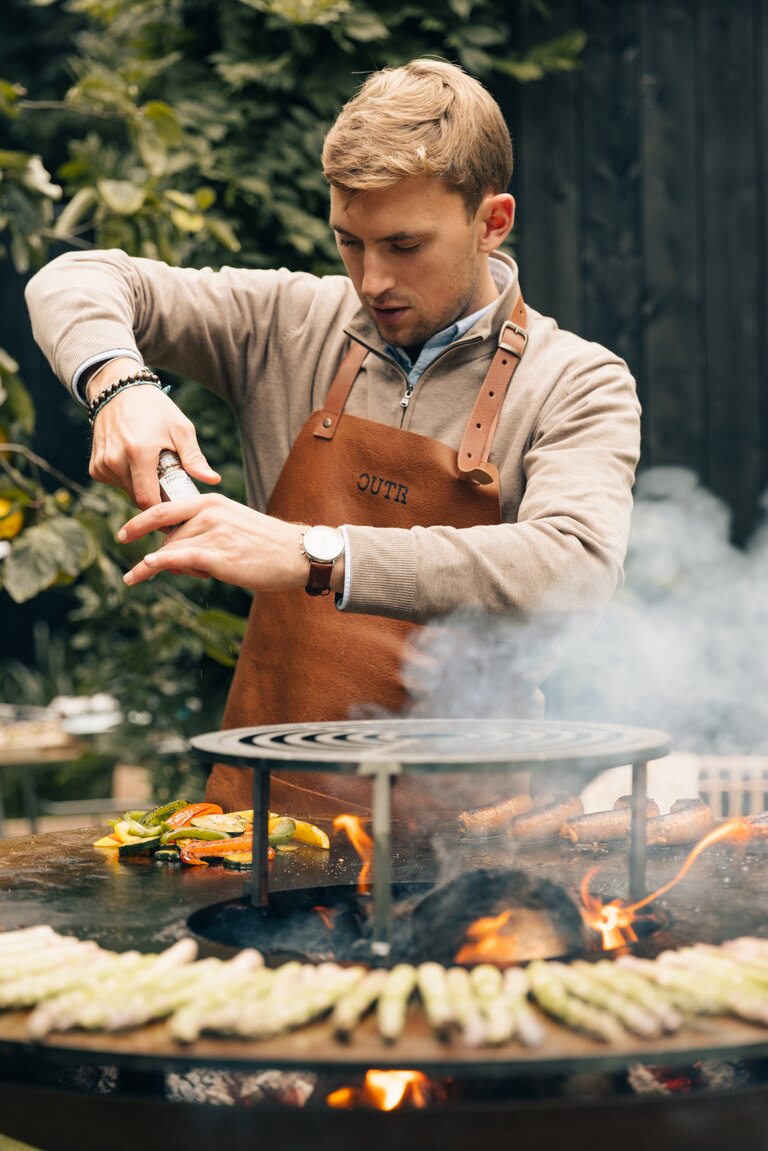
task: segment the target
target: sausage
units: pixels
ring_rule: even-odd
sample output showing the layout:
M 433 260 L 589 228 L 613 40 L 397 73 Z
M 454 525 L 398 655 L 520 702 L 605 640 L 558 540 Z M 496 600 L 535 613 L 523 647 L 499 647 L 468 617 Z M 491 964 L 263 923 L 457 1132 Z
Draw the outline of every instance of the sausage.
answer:
M 561 826 L 568 820 L 583 813 L 583 805 L 581 799 L 574 795 L 563 795 L 514 818 L 506 829 L 507 836 L 516 841 L 527 841 L 548 840 L 558 838 Z
M 616 800 L 614 809 L 581 815 L 562 824 L 559 837 L 569 840 L 573 843 L 596 843 L 613 841 L 626 838 L 631 826 L 631 796 L 623 796 Z M 659 808 L 655 801 L 649 798 L 646 804 L 646 819 L 659 816 Z
M 745 822 L 749 829 L 751 837 L 759 838 L 768 837 L 768 810 L 756 815 L 746 817 Z
M 649 846 L 685 844 L 698 840 L 712 827 L 714 820 L 711 808 L 700 798 L 677 800 L 672 806 L 668 815 L 664 815 L 648 820 L 646 827 L 646 841 Z
M 457 818 L 459 828 L 462 833 L 471 836 L 488 836 L 499 834 L 513 818 L 530 810 L 533 806 L 533 801 L 528 793 L 522 793 L 508 799 L 464 811 Z

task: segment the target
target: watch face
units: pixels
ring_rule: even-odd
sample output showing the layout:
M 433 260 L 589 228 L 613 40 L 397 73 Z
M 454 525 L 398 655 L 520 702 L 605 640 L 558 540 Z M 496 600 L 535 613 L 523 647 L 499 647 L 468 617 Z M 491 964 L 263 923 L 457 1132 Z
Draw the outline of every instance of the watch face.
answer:
M 322 563 L 331 563 L 338 559 L 344 549 L 344 543 L 343 536 L 339 529 L 325 526 L 316 526 L 307 530 L 304 535 L 303 544 L 306 554 L 312 559 Z

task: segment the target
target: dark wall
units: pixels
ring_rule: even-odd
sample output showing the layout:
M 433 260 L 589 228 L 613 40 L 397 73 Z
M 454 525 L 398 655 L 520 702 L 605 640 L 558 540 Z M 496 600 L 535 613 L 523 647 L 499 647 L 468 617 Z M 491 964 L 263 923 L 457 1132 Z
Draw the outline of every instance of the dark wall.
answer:
M 514 90 L 510 114 L 518 159 L 514 187 L 518 200 L 519 254 L 524 292 L 531 306 L 555 316 L 559 323 L 622 353 L 636 374 L 643 407 L 643 466 L 677 464 L 692 468 L 733 509 L 734 537 L 743 541 L 754 524 L 759 497 L 768 485 L 768 297 L 765 289 L 768 260 L 768 0 L 557 0 L 553 33 L 577 25 L 589 35 L 581 70 Z M 534 34 L 522 21 L 519 31 L 523 39 Z

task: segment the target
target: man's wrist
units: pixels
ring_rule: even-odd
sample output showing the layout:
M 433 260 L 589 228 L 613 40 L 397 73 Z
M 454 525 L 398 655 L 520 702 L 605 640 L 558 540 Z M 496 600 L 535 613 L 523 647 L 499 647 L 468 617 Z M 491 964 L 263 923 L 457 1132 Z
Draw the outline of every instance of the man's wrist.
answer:
M 105 352 L 101 357 L 93 357 L 83 363 L 73 376 L 71 390 L 76 400 L 86 408 L 94 396 L 114 379 L 112 364 L 117 364 L 119 373 L 125 375 L 134 373 L 144 367 L 143 359 L 138 355 L 134 355 L 126 349 Z
M 99 394 L 122 377 L 135 375 L 142 368 L 132 357 L 116 357 L 95 368 L 88 379 L 83 389 L 81 384 L 81 391 L 89 403 Z

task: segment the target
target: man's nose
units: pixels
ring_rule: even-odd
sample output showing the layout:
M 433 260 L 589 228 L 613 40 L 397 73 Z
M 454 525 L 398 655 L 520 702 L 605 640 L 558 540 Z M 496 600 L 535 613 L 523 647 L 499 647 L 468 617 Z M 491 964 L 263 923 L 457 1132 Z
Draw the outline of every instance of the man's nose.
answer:
M 363 296 L 370 301 L 375 301 L 394 288 L 396 280 L 385 262 L 381 258 L 366 254 L 363 270 L 363 277 L 361 287 Z

